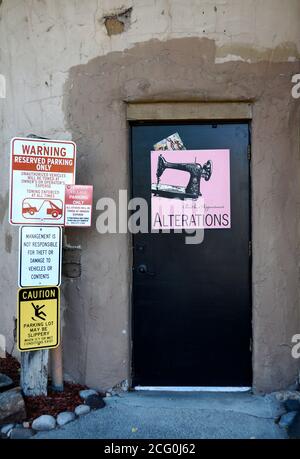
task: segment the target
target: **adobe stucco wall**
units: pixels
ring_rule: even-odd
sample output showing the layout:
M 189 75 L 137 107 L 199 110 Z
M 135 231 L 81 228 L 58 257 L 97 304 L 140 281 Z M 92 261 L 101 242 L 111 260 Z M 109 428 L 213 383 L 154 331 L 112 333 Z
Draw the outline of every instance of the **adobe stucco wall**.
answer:
M 8 96 L 0 101 L 1 137 L 0 218 L 2 229 L 0 241 L 0 267 L 1 313 L 0 332 L 7 335 L 9 351 L 13 345 L 13 318 L 15 314 L 17 275 L 18 231 L 7 223 L 9 154 L 9 141 L 12 136 L 33 133 L 48 137 L 74 140 L 78 146 L 78 182 L 95 184 L 95 200 L 103 196 L 117 198 L 119 189 L 127 189 L 129 184 L 128 165 L 128 129 L 126 119 L 126 101 L 251 101 L 253 105 L 253 156 L 252 165 L 253 219 L 253 317 L 254 339 L 254 387 L 260 391 L 269 391 L 285 387 L 295 381 L 299 370 L 299 362 L 291 358 L 291 337 L 300 331 L 299 284 L 299 189 L 300 169 L 299 146 L 300 102 L 291 97 L 291 75 L 300 72 L 300 3 L 296 0 L 193 0 L 186 2 L 179 0 L 86 1 L 32 0 L 3 0 L 0 9 L 0 72 L 6 76 Z M 96 210 L 92 230 L 68 230 L 67 241 L 82 246 L 82 277 L 77 280 L 67 280 L 63 289 L 67 305 L 64 320 L 65 369 L 68 375 L 81 382 L 101 388 L 107 388 L 130 378 L 130 238 L 126 235 L 99 235 L 95 229 Z M 126 23 L 123 28 L 114 18 L 105 25 L 105 18 L 133 7 L 125 16 L 118 17 Z

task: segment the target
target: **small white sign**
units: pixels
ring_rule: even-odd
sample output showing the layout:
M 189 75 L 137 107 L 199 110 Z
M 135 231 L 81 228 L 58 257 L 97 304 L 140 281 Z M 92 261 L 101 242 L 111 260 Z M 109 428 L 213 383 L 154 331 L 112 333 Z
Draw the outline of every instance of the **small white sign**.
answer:
M 19 287 L 54 286 L 59 286 L 61 282 L 61 267 L 62 245 L 62 231 L 60 227 L 46 226 L 21 226 L 19 234 Z

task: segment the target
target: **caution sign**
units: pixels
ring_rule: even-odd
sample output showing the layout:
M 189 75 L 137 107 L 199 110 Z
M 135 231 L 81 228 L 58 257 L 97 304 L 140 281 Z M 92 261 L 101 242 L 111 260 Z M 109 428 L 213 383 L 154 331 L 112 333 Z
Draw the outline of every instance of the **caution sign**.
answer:
M 41 349 L 50 349 L 58 346 L 60 339 L 60 321 L 59 317 L 60 297 L 59 287 L 43 287 L 41 288 L 28 288 L 20 289 L 18 293 L 18 347 L 20 351 L 29 351 Z

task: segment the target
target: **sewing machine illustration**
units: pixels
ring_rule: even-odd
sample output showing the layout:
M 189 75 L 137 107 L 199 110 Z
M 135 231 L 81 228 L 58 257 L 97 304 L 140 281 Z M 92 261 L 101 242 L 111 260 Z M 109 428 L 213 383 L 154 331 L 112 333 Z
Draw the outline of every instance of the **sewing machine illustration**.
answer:
M 208 160 L 203 166 L 195 161 L 194 163 L 173 163 L 166 161 L 162 154 L 158 158 L 157 170 L 156 175 L 157 179 L 157 183 L 151 185 L 151 190 L 154 195 L 168 198 L 189 199 L 197 199 L 202 195 L 200 191 L 200 181 L 202 177 L 206 181 L 210 180 L 212 173 L 212 161 Z M 189 181 L 186 187 L 162 184 L 159 183 L 162 175 L 166 169 L 173 169 L 187 172 L 191 175 Z

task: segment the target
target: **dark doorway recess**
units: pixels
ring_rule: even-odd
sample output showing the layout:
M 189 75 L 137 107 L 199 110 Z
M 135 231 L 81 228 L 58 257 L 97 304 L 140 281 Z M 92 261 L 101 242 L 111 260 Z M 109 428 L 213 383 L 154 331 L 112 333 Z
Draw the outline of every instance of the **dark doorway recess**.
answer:
M 250 165 L 249 156 L 250 134 L 248 122 L 223 122 L 200 123 L 194 122 L 131 122 L 131 149 L 132 197 L 142 197 L 147 200 L 150 208 L 151 188 L 150 153 L 155 143 L 177 131 L 188 150 L 205 149 L 230 149 L 231 229 L 205 229 L 204 241 L 197 245 L 185 245 L 185 234 L 165 234 L 159 233 L 137 234 L 133 236 L 133 291 L 132 295 L 133 339 L 133 386 L 252 386 L 252 376 L 251 339 L 252 335 L 251 316 L 251 255 L 249 250 L 251 238 L 250 197 Z M 149 211 L 149 229 L 151 224 Z

